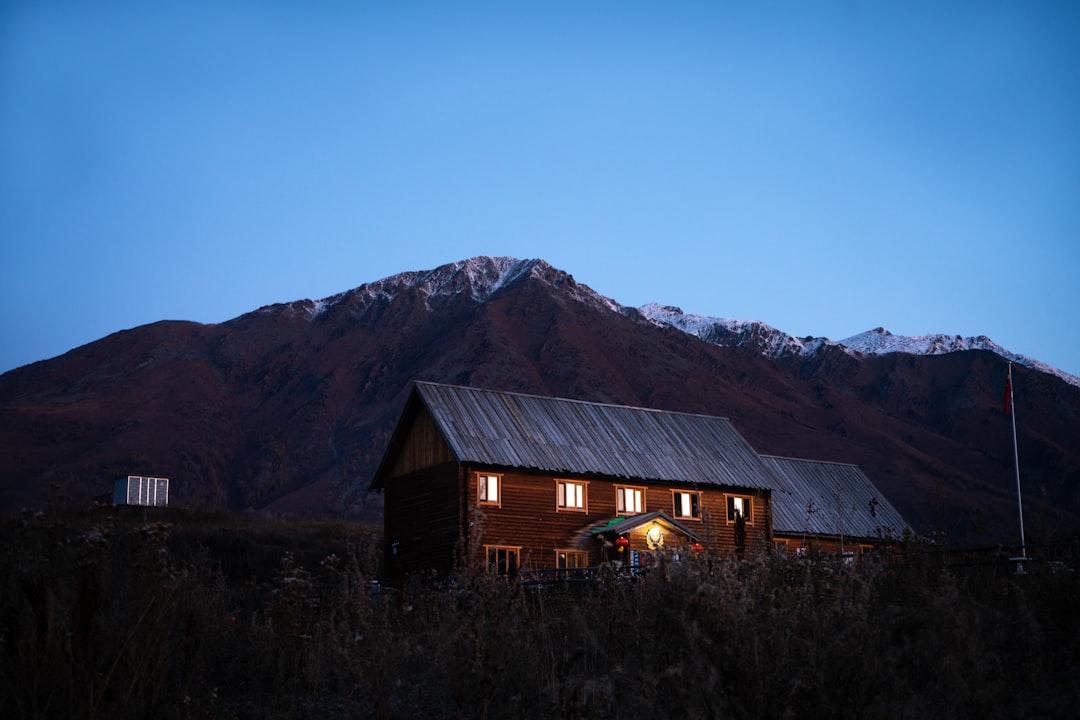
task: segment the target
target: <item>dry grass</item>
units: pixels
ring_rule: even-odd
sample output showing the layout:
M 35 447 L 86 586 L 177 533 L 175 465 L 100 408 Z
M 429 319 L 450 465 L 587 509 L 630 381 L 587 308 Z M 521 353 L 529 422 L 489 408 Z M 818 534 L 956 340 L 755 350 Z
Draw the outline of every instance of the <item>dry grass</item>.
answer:
M 0 697 L 5 716 L 18 718 L 233 717 L 638 718 L 644 714 L 691 718 L 1072 717 L 1080 677 L 1080 581 L 1071 569 L 1026 575 L 946 572 L 915 553 L 903 567 L 858 567 L 776 560 L 666 562 L 634 583 L 607 573 L 594 583 L 533 589 L 487 576 L 462 575 L 451 589 L 432 590 L 417 582 L 398 590 L 373 592 L 378 556 L 378 531 L 340 523 L 271 521 L 239 516 L 111 510 L 65 518 L 24 517 L 4 520 L 0 530 L 5 550 L 0 585 Z

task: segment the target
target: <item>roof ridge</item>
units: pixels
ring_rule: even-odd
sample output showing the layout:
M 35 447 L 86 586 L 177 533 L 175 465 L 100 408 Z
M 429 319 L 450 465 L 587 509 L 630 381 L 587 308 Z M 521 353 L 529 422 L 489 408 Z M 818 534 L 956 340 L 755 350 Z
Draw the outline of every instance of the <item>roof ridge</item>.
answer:
M 457 389 L 475 392 L 479 392 L 557 402 L 573 403 L 601 407 L 606 407 L 640 411 L 652 413 L 723 420 L 730 423 L 730 417 L 723 415 L 714 415 L 705 413 L 663 409 L 609 402 L 592 401 L 558 396 L 483 388 L 452 383 L 443 383 L 431 381 L 415 380 L 413 385 L 422 385 Z
M 861 470 L 860 466 L 856 463 L 841 461 L 825 460 L 779 455 L 764 453 L 759 453 L 759 457 L 766 459 L 771 459 L 786 460 L 802 462 L 854 467 Z

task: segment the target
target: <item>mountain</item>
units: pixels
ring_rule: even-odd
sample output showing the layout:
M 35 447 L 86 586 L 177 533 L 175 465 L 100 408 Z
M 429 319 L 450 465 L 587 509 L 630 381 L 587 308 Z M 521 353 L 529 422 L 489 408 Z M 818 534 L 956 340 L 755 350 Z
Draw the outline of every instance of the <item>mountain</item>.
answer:
M 760 322 L 715 318 L 685 313 L 678 307 L 650 303 L 637 309 L 642 315 L 658 324 L 673 327 L 715 345 L 723 347 L 742 347 L 775 360 L 810 357 L 828 347 L 836 347 L 840 345 L 824 338 L 796 338 Z
M 838 341 L 817 337 L 796 338 L 760 322 L 717 318 L 683 313 L 680 308 L 652 303 L 638 308 L 643 315 L 659 324 L 674 327 L 716 345 L 728 347 L 746 347 L 776 360 L 784 360 L 792 357 L 803 358 L 816 354 L 826 347 L 839 347 L 856 356 L 902 353 L 921 355 L 939 355 L 972 350 L 983 350 L 992 352 L 1008 360 L 1058 377 L 1070 384 L 1080 387 L 1080 378 L 1023 355 L 1011 352 L 998 345 L 985 336 L 963 337 L 956 335 L 933 334 L 924 336 L 897 336 L 881 327 Z
M 402 273 L 331 297 L 267 306 L 218 325 L 165 321 L 119 332 L 54 358 L 0 374 L 0 512 L 64 502 L 80 504 L 109 491 L 114 478 L 131 473 L 169 476 L 173 500 L 188 505 L 279 513 L 375 517 L 382 499 L 365 491 L 414 379 L 725 416 L 763 453 L 857 463 L 920 533 L 943 531 L 956 545 L 1017 541 L 1011 426 L 1000 406 L 1007 361 L 992 349 L 967 349 L 935 355 L 883 354 L 822 339 L 794 339 L 758 323 L 697 323 L 672 307 L 625 308 L 540 260 L 476 258 L 425 271 Z M 1080 528 L 1080 388 L 1055 375 L 1018 364 L 1014 373 L 1028 540 L 1061 538 Z

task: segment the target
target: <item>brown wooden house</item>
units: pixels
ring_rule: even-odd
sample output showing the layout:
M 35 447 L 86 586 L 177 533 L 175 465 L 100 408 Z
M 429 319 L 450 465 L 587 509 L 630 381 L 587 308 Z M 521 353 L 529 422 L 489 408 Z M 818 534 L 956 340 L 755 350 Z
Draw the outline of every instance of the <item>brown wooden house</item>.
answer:
M 776 544 L 781 551 L 797 555 L 810 555 L 844 553 L 860 554 L 871 549 L 896 542 L 911 530 L 900 514 L 857 466 L 845 463 L 825 462 L 764 455 L 760 457 L 775 479 L 772 496 L 773 504 L 773 531 Z
M 608 561 L 645 564 L 660 550 L 688 553 L 748 554 L 768 551 L 773 543 L 770 489 L 775 481 L 755 451 L 724 418 L 416 382 L 371 486 L 383 492 L 386 574 L 398 577 L 419 572 L 450 574 L 466 566 L 499 572 L 595 566 Z

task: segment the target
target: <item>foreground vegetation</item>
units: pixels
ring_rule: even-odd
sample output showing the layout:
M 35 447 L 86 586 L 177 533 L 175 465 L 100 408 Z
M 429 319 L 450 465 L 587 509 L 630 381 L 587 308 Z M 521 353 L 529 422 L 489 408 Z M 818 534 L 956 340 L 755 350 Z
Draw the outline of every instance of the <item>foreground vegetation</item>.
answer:
M 537 587 L 469 574 L 438 590 L 416 583 L 395 591 L 377 585 L 378 531 L 351 525 L 111 508 L 76 516 L 8 518 L 0 527 L 4 550 L 0 592 L 0 701 L 6 718 L 386 717 L 758 718 L 1073 717 L 1080 678 L 1080 579 L 1068 563 L 1018 576 L 988 568 L 946 570 L 923 553 L 912 552 L 901 566 L 849 566 L 765 558 L 741 563 L 709 557 L 666 563 L 634 582 L 603 572 L 595 582 Z

